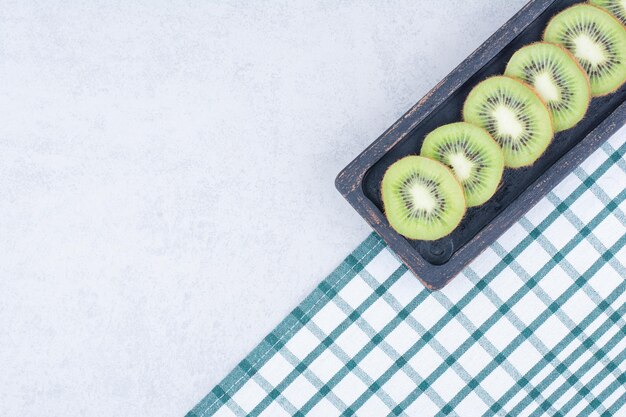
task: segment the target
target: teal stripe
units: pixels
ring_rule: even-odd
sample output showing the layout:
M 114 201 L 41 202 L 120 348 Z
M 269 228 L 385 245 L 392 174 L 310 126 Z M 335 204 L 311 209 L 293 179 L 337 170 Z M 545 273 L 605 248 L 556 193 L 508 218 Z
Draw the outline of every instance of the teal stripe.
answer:
M 582 415 L 589 415 L 592 410 L 597 410 L 601 408 L 603 403 L 607 398 L 611 394 L 618 388 L 624 389 L 626 382 L 626 376 L 622 373 L 614 377 L 613 381 L 599 394 L 589 402 L 588 406 L 579 414 Z M 611 373 L 621 365 L 626 357 L 626 351 L 622 351 L 606 366 L 588 382 L 584 389 L 585 391 L 591 393 L 589 387 L 594 387 L 605 378 L 609 377 Z M 580 402 L 584 396 L 578 395 L 569 400 L 562 408 L 562 412 L 566 414 Z M 614 346 L 624 337 L 618 333 L 609 341 Z M 585 366 L 587 370 L 598 362 L 590 360 L 591 364 Z M 604 348 L 603 352 L 604 356 L 611 348 Z
M 389 279 L 379 286 L 377 290 L 358 306 L 354 313 L 349 316 L 319 344 L 302 360 L 300 364 L 285 377 L 275 388 L 281 392 L 290 384 L 317 358 L 326 350 L 328 345 L 333 342 L 353 323 L 360 318 L 364 311 L 376 301 L 380 296 L 380 294 L 386 292 L 391 285 L 406 271 L 406 267 L 402 265 L 395 271 Z M 272 398 L 268 395 L 248 414 L 251 416 L 258 416 L 272 402 Z M 307 317 L 303 312 L 296 313 L 304 323 L 310 321 L 311 317 Z M 354 367 L 350 362 L 343 367 L 352 369 Z
M 329 287 L 342 288 L 361 269 L 363 264 L 369 263 L 385 246 L 384 242 L 377 234 L 373 233 L 355 249 L 320 285 L 325 284 Z M 188 413 L 186 417 L 204 417 L 214 414 L 222 405 L 230 400 L 230 396 L 239 389 L 247 380 L 247 373 L 238 366 L 230 373 L 203 399 Z M 255 369 L 259 369 L 304 325 L 294 318 L 293 311 L 256 347 L 246 359 L 251 363 L 255 364 Z M 304 300 L 303 305 L 314 306 L 326 297 L 316 291 Z
M 553 403 L 544 399 L 538 395 L 531 395 L 520 402 L 511 412 L 514 415 L 524 409 L 525 405 L 531 401 L 539 403 L 544 411 L 552 409 Z M 567 370 L 556 358 L 555 349 L 545 359 L 547 363 L 543 363 L 543 367 L 536 369 L 534 373 L 529 372 L 525 377 L 521 384 L 518 381 L 518 385 L 524 385 L 529 384 L 531 379 L 537 375 L 548 363 L 554 362 L 554 366 L 561 371 Z M 572 291 L 585 284 L 584 278 L 576 281 L 574 285 L 568 288 L 567 292 L 563 297 L 559 297 L 550 307 L 552 310 L 558 308 L 571 297 Z M 580 334 L 580 330 L 578 329 L 568 334 L 567 338 L 569 343 Z M 492 409 L 493 411 L 498 410 L 505 404 L 505 401 L 499 401 Z M 531 330 L 535 330 L 542 323 L 533 323 Z M 541 320 L 545 320 L 550 316 L 550 312 L 546 312 L 549 314 L 542 315 Z M 602 264 L 598 262 L 594 267 L 596 272 Z M 532 392 L 541 393 L 544 391 L 534 388 Z M 594 345 L 587 345 L 587 349 L 591 349 Z
M 606 412 L 602 414 L 602 417 L 613 417 L 617 416 L 617 411 L 622 410 L 623 412 L 623 409 L 626 404 L 626 391 L 625 393 L 618 397 L 618 398 L 614 403 L 613 405 L 609 406 L 609 407 Z
M 564 312 L 559 309 L 552 312 L 568 330 L 571 334 L 576 325 Z M 580 288 L 583 292 L 590 277 L 588 270 L 583 276 L 578 276 L 574 277 L 574 282 L 582 283 Z M 598 254 L 598 262 L 597 269 L 592 272 L 592 274 L 596 274 L 599 269 L 606 263 L 603 257 L 606 256 L 606 252 L 603 254 Z M 534 291 L 541 293 L 540 299 L 549 306 L 551 299 L 537 286 Z M 557 360 L 555 358 L 556 366 L 562 371 L 560 376 L 572 377 L 571 373 L 566 367 L 561 367 Z M 592 343 L 591 343 L 586 347 L 591 351 L 602 351 L 599 347 Z M 544 400 L 545 410 L 552 409 L 553 403 L 547 400 Z M 524 275 L 524 272 L 516 270 L 520 275 Z M 574 288 L 574 292 L 572 296 L 580 289 Z M 566 302 L 564 301 L 561 306 Z
M 592 387 L 603 379 L 608 377 L 621 361 L 619 357 L 614 360 L 607 360 L 607 354 L 619 341 L 623 339 L 623 335 L 618 332 L 604 346 L 593 353 L 591 357 L 547 398 L 544 403 L 539 404 L 539 406 L 531 416 L 540 415 L 539 410 L 544 409 L 549 404 L 554 404 L 561 399 L 564 394 L 570 389 L 574 389 L 576 394 L 570 401 L 570 405 L 566 404 L 559 409 L 566 414 L 576 403 L 591 396 L 589 387 Z M 603 334 L 594 331 L 595 337 L 588 337 L 584 339 L 574 355 L 570 354 L 566 359 L 560 362 L 553 363 L 553 370 L 550 374 L 560 372 L 569 367 L 575 362 L 578 356 L 589 350 L 589 346 L 594 344 L 594 340 Z M 583 384 L 579 381 L 590 369 L 599 363 L 604 364 L 591 383 Z M 538 390 L 542 390 L 548 387 L 557 377 L 546 378 L 535 386 Z M 603 327 L 605 331 L 615 325 L 615 317 L 611 317 L 602 324 L 607 323 Z M 598 401 L 598 396 L 595 400 L 598 408 L 602 407 L 602 401 Z M 623 315 L 626 310 L 623 306 L 619 310 Z M 621 288 L 623 294 L 624 288 Z
M 546 359 L 555 356 L 534 333 L 528 335 L 528 340 L 540 354 L 544 356 L 542 364 L 547 366 L 548 362 Z M 526 326 L 510 309 L 506 316 L 506 317 L 515 327 L 519 332 L 526 332 Z M 487 287 L 484 292 L 485 296 L 495 305 L 503 305 L 502 301 L 491 288 Z M 474 282 L 481 280 L 474 271 L 469 268 L 466 272 L 467 276 Z M 557 367 L 561 373 L 561 375 L 567 375 L 569 371 L 559 365 Z M 516 373 L 514 380 L 519 381 L 525 378 L 525 376 L 519 376 Z M 527 388 L 527 384 L 521 387 L 527 391 L 531 391 L 533 388 Z M 498 399 L 497 403 L 504 404 L 509 400 L 503 401 L 502 399 Z M 576 335 L 577 332 L 576 327 L 569 330 Z M 539 392 L 544 392 L 544 389 L 538 389 Z M 605 323 L 605 326 L 610 327 L 609 323 Z M 513 375 L 509 371 L 509 375 Z M 517 389 L 516 385 L 513 389 Z M 491 355 L 495 357 L 497 355 Z M 520 390 L 516 390 L 515 393 Z
M 576 375 L 572 375 L 567 367 L 559 362 L 554 370 L 554 378 L 560 375 L 567 377 L 567 384 L 563 384 L 562 389 L 557 391 L 550 396 L 547 400 L 549 404 L 553 404 L 559 399 L 561 395 L 571 387 L 577 388 L 582 393 L 585 388 L 580 382 Z M 615 310 L 608 304 L 602 304 L 602 300 L 596 292 L 589 285 L 585 285 L 582 289 L 597 306 L 604 305 L 601 311 L 605 314 L 614 319 L 612 325 L 623 326 L 624 322 L 621 318 L 621 315 L 615 314 Z M 567 272 L 571 279 L 576 279 L 578 275 L 573 269 L 567 260 L 563 259 L 560 267 Z M 573 334 L 577 333 L 577 325 L 569 320 L 568 323 L 564 323 Z M 546 241 L 546 246 L 553 248 L 548 252 L 553 255 L 555 251 L 553 246 Z M 598 348 L 592 343 L 587 349 Z M 601 352 L 607 347 L 604 346 L 598 350 Z M 543 392 L 547 385 L 538 391 Z M 545 355 L 547 352 L 537 349 Z M 538 239 L 544 239 L 541 235 Z M 603 251 L 605 253 L 606 247 Z
M 345 365 L 354 360 L 337 345 L 338 344 L 334 342 L 327 344 L 328 348 L 344 365 L 344 369 L 348 367 Z M 366 386 L 370 384 L 374 381 L 369 375 L 356 364 L 350 372 L 362 380 Z M 315 385 L 318 389 L 316 396 L 322 393 L 322 398 L 338 398 L 333 392 L 328 385 L 321 382 Z M 324 332 L 311 321 L 307 327 L 314 335 L 321 339 L 325 337 Z M 380 393 L 379 397 L 388 407 L 392 408 L 396 405 L 390 397 L 385 393 Z M 346 410 L 349 406 L 340 400 L 338 401 L 331 401 L 339 411 Z M 363 329 L 364 326 L 371 328 L 363 319 L 355 320 L 355 324 Z M 355 311 L 351 308 L 345 309 L 346 315 L 350 315 Z M 340 296 L 336 295 L 333 301 L 335 304 L 339 304 Z M 299 414 L 305 415 L 307 413 L 302 409 L 296 411 Z M 383 338 L 380 345 L 386 344 Z M 347 307 L 347 302 L 343 304 Z M 364 275 L 362 270 L 361 275 Z M 304 374 L 306 375 L 306 370 Z
M 300 367 L 302 374 L 317 390 L 317 392 L 324 392 L 324 384 L 310 369 L 301 367 L 301 361 L 287 349 L 282 349 L 278 354 L 282 355 L 295 369 Z M 346 408 L 347 404 L 332 392 L 326 392 L 326 399 L 335 406 L 338 410 L 342 410 Z M 298 415 L 298 410 L 295 409 L 289 413 L 292 415 Z M 279 389 L 274 389 L 274 392 L 279 393 Z M 306 327 L 309 328 L 310 324 Z
M 558 250 L 544 235 L 537 236 L 537 241 L 548 254 L 553 257 L 557 256 Z M 579 230 L 587 228 L 577 216 L 568 209 L 563 214 L 566 219 Z M 589 233 L 585 237 L 599 254 L 608 250 L 597 238 L 593 233 Z M 561 262 L 560 267 L 567 273 L 570 278 L 574 279 L 579 274 L 574 267 L 565 257 Z M 616 258 L 612 258 L 607 262 L 612 268 L 622 276 L 626 276 L 626 269 Z M 598 305 L 602 300 L 598 293 L 590 286 L 585 286 L 583 289 L 589 298 Z M 525 219 L 521 219 L 520 224 L 528 231 L 532 230 L 532 224 Z M 560 199 L 554 196 L 553 203 L 556 205 L 561 204 Z M 612 201 L 606 201 L 605 206 L 610 207 L 616 206 Z M 613 312 L 612 308 L 609 306 L 607 312 L 609 315 Z M 626 231 L 626 223 L 624 225 Z M 623 320 L 620 324 L 624 324 Z M 622 200 L 625 198 L 622 195 Z
M 396 360 L 396 366 L 389 370 L 397 373 L 400 369 L 415 381 L 420 383 L 424 380 L 403 356 L 401 360 L 393 359 Z M 420 337 L 426 334 L 428 330 L 418 322 L 413 315 L 408 315 L 403 319 L 398 315 L 393 319 L 403 321 L 413 329 Z M 443 361 L 448 359 L 450 354 L 440 342 L 436 338 L 432 338 L 430 344 Z M 403 307 L 391 294 L 387 293 L 382 298 L 397 312 L 402 311 Z M 430 390 L 428 393 L 430 398 L 433 403 L 441 408 L 447 405 L 435 390 Z M 459 364 L 451 364 L 452 368 L 460 375 L 463 380 L 468 380 L 472 378 L 468 374 Z M 487 400 L 492 399 L 486 391 L 480 388 L 477 393 L 482 399 Z M 440 303 L 445 302 L 440 298 L 444 297 L 441 292 L 434 292 L 427 295 L 436 298 Z M 460 321 L 469 322 L 463 313 L 459 312 L 457 318 Z M 358 398 L 351 408 L 359 408 L 364 404 L 358 404 Z M 448 305 L 444 306 L 447 310 L 452 309 L 453 305 L 449 300 Z M 374 393 L 382 391 L 378 389 Z M 378 383 L 374 384 L 374 388 Z M 389 408 L 394 409 L 395 407 Z
M 558 310 L 578 289 L 583 287 L 587 282 L 585 276 L 594 275 L 604 265 L 605 261 L 601 255 L 599 259 L 581 276 L 576 279 L 573 284 L 566 289 L 564 293 L 548 306 L 548 310 L 541 314 L 538 319 L 529 326 L 528 331 L 533 331 L 541 325 L 541 321 L 547 319 L 550 315 L 558 312 Z M 525 387 L 529 382 L 533 378 L 549 363 L 556 360 L 556 355 L 558 352 L 555 347 L 545 358 L 549 362 L 542 365 L 532 368 L 522 380 L 518 381 L 517 386 L 521 387 Z M 565 347 L 583 331 L 579 326 L 576 326 L 569 331 L 565 338 L 568 342 L 560 345 Z M 537 401 L 543 398 L 539 395 L 532 395 L 523 399 L 518 406 L 510 411 L 514 414 L 523 408 L 517 408 L 529 401 Z M 508 401 L 506 393 L 491 410 L 496 411 Z M 546 404 L 545 410 L 552 406 L 551 402 Z M 595 223 L 599 220 L 597 216 L 590 224 Z M 541 277 L 543 275 L 541 270 L 536 277 Z M 615 244 L 623 246 L 624 242 L 618 242 Z M 594 347 L 592 345 L 587 345 L 588 350 Z M 543 390 L 535 390 L 536 393 L 541 393 Z M 572 249 L 566 247 L 568 252 Z M 598 316 L 602 311 L 597 311 Z M 597 215 L 606 214 L 602 212 Z M 512 391 L 511 396 L 516 393 Z M 571 240 L 568 245 L 572 244 Z
M 281 393 L 277 391 L 274 391 L 273 386 L 264 378 L 263 378 L 258 372 L 251 376 L 251 379 L 255 382 L 269 394 L 273 397 L 275 402 L 279 404 L 283 409 L 292 415 L 297 411 L 294 405 Z
M 530 377 L 525 377 L 518 381 L 516 385 L 512 387 L 499 399 L 497 403 L 503 406 L 522 388 L 530 384 L 531 375 L 536 375 L 553 361 L 559 353 L 567 347 L 592 323 L 603 313 L 602 307 L 615 301 L 618 297 L 622 295 L 626 289 L 626 282 L 621 284 L 608 296 L 604 302 L 586 316 L 577 327 L 572 330 L 566 337 L 557 344 L 549 354 L 543 357 L 541 361 L 531 368 L 527 373 Z M 583 341 L 580 346 L 573 351 L 568 357 L 559 364 L 539 383 L 532 388 L 540 393 L 544 390 L 560 375 L 560 371 L 565 367 L 571 366 L 574 362 L 587 348 L 588 343 Z M 592 334 L 589 339 L 593 341 L 599 337 L 613 325 L 613 318 L 609 318 L 600 325 Z M 518 413 L 535 399 L 525 396 L 510 413 Z
M 530 377 L 526 377 L 526 375 L 536 375 L 543 369 L 555 360 L 556 356 L 572 343 L 580 334 L 602 314 L 605 312 L 604 308 L 614 301 L 626 291 L 626 281 L 614 289 L 611 294 L 588 315 L 562 340 L 549 352 L 545 352 L 543 358 L 535 365 L 531 368 L 523 378 L 518 379 L 516 384 L 512 387 L 496 401 L 500 405 L 499 409 L 502 409 L 520 389 L 525 389 L 530 383 Z M 584 341 L 562 362 L 552 366 L 552 371 L 540 382 L 532 386 L 532 390 L 539 392 L 543 392 L 556 378 L 564 374 L 567 368 L 571 366 L 579 356 L 588 350 L 589 341 Z M 586 338 L 590 341 L 596 340 L 613 326 L 620 316 L 626 306 L 622 306 L 620 310 L 601 323 L 595 331 Z M 511 410 L 519 413 L 520 410 L 524 408 L 534 400 L 527 396 L 518 405 L 519 409 Z M 479 279 L 477 275 L 473 274 L 472 280 Z
M 370 340 L 381 340 L 377 347 L 385 353 L 393 362 L 391 366 L 399 366 L 398 364 L 403 363 L 403 359 L 400 353 L 395 350 L 385 339 L 389 329 L 397 326 L 392 325 L 387 329 L 382 329 L 378 333 L 365 319 L 360 319 L 354 323 L 368 336 Z M 331 344 L 328 349 L 339 352 L 335 354 L 344 364 L 353 361 L 357 364 L 350 372 L 358 376 L 367 386 L 371 386 L 375 381 L 359 368 L 360 357 L 367 354 L 370 346 L 365 346 L 361 350 L 361 356 L 357 353 L 354 357 L 350 357 L 335 344 Z M 398 314 L 403 308 L 388 291 L 381 294 L 381 299 L 385 301 Z M 366 268 L 360 275 L 364 282 L 374 291 L 376 291 L 378 284 L 377 280 L 368 273 Z M 347 315 L 353 311 L 352 307 L 338 295 L 334 299 L 335 304 Z M 396 404 L 386 392 L 377 390 L 376 395 L 391 409 L 396 408 Z M 325 396 L 322 395 L 312 398 L 299 412 L 306 415 L 317 402 L 321 400 Z M 417 372 L 406 363 L 404 369 L 410 377 L 417 376 Z M 354 411 L 349 407 L 345 406 L 339 410 L 344 410 L 344 414 Z M 409 322 L 413 317 L 403 315 L 405 321 Z M 343 377 L 341 372 L 335 375 L 337 381 Z M 333 388 L 330 383 L 325 386 L 327 391 Z M 403 320 L 397 315 L 391 321 Z M 348 368 L 344 368 L 340 371 L 344 371 Z M 375 349 L 377 345 L 372 345 Z M 443 405 L 443 400 L 439 400 Z
M 554 403 L 571 387 L 577 388 L 579 393 L 583 393 L 587 389 L 574 374 L 572 377 L 567 378 L 567 383 L 564 384 L 548 398 L 549 403 Z M 614 325 L 617 325 L 622 331 L 622 335 L 626 335 L 623 331 L 625 324 L 621 314 L 616 314 L 613 308 L 609 305 L 604 304 L 603 313 L 615 318 Z M 591 286 L 587 285 L 582 288 L 590 299 L 597 305 L 601 305 L 603 300 L 595 291 Z M 585 226 L 576 215 L 568 209 L 563 215 L 574 225 L 580 229 Z M 612 256 L 607 262 L 622 276 L 626 276 L 626 270 L 620 262 Z M 607 250 L 592 233 L 586 237 L 601 254 L 607 251 Z M 543 236 L 539 236 L 538 241 L 552 256 L 556 251 L 553 245 Z M 578 274 L 567 260 L 563 259 L 561 265 L 562 269 L 567 272 L 570 277 L 575 278 Z M 568 370 L 557 367 L 554 371 L 554 379 L 559 374 L 566 375 Z M 610 365 L 610 361 L 600 372 L 599 375 L 603 375 Z M 523 222 L 524 227 L 529 230 L 530 226 L 529 222 Z M 555 196 L 553 204 L 560 204 L 560 200 Z M 606 351 L 607 346 L 603 346 L 600 352 Z M 605 205 L 609 205 L 611 201 L 604 201 Z
M 229 400 L 224 404 L 238 417 L 245 417 L 246 415 L 245 411 L 234 401 L 230 397 Z
M 341 369 L 330 379 L 326 385 L 327 389 L 332 389 L 364 358 L 394 329 L 429 295 L 428 291 L 423 291 L 413 300 L 376 334 L 367 344 L 356 353 L 349 365 L 345 366 Z M 300 412 L 304 415 L 310 411 L 323 397 L 323 395 L 315 395 L 303 406 Z M 345 410 L 343 415 L 351 415 L 356 409 L 353 404 Z M 377 383 L 375 382 L 368 387 L 368 392 L 374 393 Z M 404 267 L 403 272 L 406 272 L 406 267 Z M 382 296 L 386 291 L 378 295 Z M 394 279 L 394 282 L 398 279 Z
M 568 209 L 563 212 L 564 217 L 576 228 L 580 230 L 584 229 L 586 226 L 579 217 L 576 216 L 571 209 Z M 621 217 L 616 215 L 619 206 L 615 205 L 607 196 L 607 200 L 602 200 L 604 206 L 610 207 L 612 211 L 612 215 L 621 222 L 626 229 L 626 217 Z M 607 249 L 594 233 L 586 236 L 587 241 L 599 252 L 603 252 Z M 614 260 L 609 264 L 618 272 L 623 276 L 626 276 L 626 270 L 622 264 L 615 260 Z M 555 248 L 550 241 L 543 236 L 539 236 L 538 241 L 544 248 L 548 247 Z M 555 206 L 561 205 L 561 200 L 557 197 L 553 195 L 549 195 L 548 198 Z
M 586 282 L 582 279 L 578 279 L 544 311 L 520 334 L 516 337 L 495 357 L 478 374 L 474 379 L 475 383 L 479 384 L 508 356 L 539 327 Z M 506 312 L 534 287 L 539 283 L 538 279 L 544 276 L 550 270 L 559 264 L 552 259 L 533 276 L 531 280 L 527 281 L 525 286 L 520 289 L 507 301 L 505 311 Z M 472 388 L 468 385 L 455 395 L 450 402 L 452 407 L 457 404 L 471 392 Z M 420 392 L 417 388 L 401 403 L 400 407 L 405 408 L 416 399 Z M 481 328 L 480 332 L 484 334 L 488 328 L 492 327 L 502 315 L 498 316 L 494 314 Z M 563 256 L 573 249 L 580 237 L 580 232 L 564 248 L 561 252 Z M 453 355 L 454 361 L 468 348 L 469 344 L 463 344 Z M 498 412 L 502 406 L 503 401 L 490 404 L 491 411 Z M 427 380 L 433 382 L 443 371 L 438 368 Z M 531 391 L 529 397 L 535 399 L 542 398 L 540 391 Z M 596 262 L 589 271 L 596 271 L 600 267 L 601 263 Z M 525 376 L 525 379 L 530 380 L 533 376 Z M 442 410 L 438 415 L 442 415 L 446 412 Z M 609 211 L 604 209 L 602 214 Z M 595 222 L 600 221 L 597 216 Z
M 449 361 L 451 355 L 441 343 L 436 338 L 432 338 L 430 345 L 441 358 L 444 361 Z M 446 311 L 454 310 L 455 305 L 441 292 L 435 292 L 430 294 Z M 475 334 L 476 328 L 474 325 L 461 310 L 457 313 L 456 320 L 471 334 Z M 420 324 L 413 316 L 409 316 L 405 321 L 418 335 L 423 336 L 430 330 Z M 462 380 L 468 383 L 472 378 L 468 372 L 459 364 L 455 362 L 450 364 L 450 366 Z M 481 387 L 476 387 L 475 393 L 486 403 L 493 401 L 493 399 L 488 392 Z M 480 345 L 488 352 L 497 352 L 496 348 L 486 339 L 480 338 L 474 341 Z M 435 390 L 429 389 L 425 392 L 430 399 L 442 408 L 446 407 L 447 403 L 438 404 L 432 399 L 436 396 L 439 397 Z M 401 369 L 410 376 L 412 375 L 407 371 L 408 363 Z M 424 380 L 421 376 L 417 375 L 417 379 L 422 384 Z M 510 371 L 514 371 L 512 367 Z
M 413 356 L 432 339 L 435 334 L 456 317 L 459 311 L 463 308 L 490 282 L 502 272 L 513 260 L 517 256 L 533 242 L 535 233 L 541 233 L 558 218 L 560 212 L 583 194 L 588 188 L 586 183 L 582 183 L 564 200 L 564 207 L 558 208 L 536 227 L 533 233 L 526 237 L 507 255 L 473 288 L 441 319 L 435 325 L 430 331 L 407 351 L 404 356 Z M 358 398 L 350 408 L 358 407 L 365 403 L 376 389 L 381 386 L 395 374 L 395 369 L 390 369 L 379 378 L 373 387 Z M 418 386 L 393 412 L 396 416 L 403 411 L 420 393 L 425 391 L 431 385 L 426 381 L 421 381 Z M 591 176 L 589 180 L 594 181 L 608 170 L 612 164 L 610 159 L 599 166 Z M 504 311 L 499 311 L 480 327 L 491 327 L 511 306 L 503 306 Z M 437 368 L 437 372 L 429 377 L 432 382 L 445 371 L 446 367 L 442 365 Z M 452 406 L 448 405 L 442 408 L 441 412 L 445 414 L 452 410 Z M 473 334 L 470 340 L 481 338 L 481 333 Z M 457 362 L 453 354 L 447 364 Z M 617 151 L 622 152 L 626 151 L 626 143 Z M 522 289 L 521 295 L 525 294 L 530 288 L 526 287 L 526 290 Z M 466 349 L 470 344 L 464 343 L 461 347 Z M 463 353 L 459 347 L 456 354 Z M 602 212 L 608 214 L 608 209 Z M 552 260 L 553 266 L 557 264 Z M 516 295 L 520 295 L 520 290 Z M 450 402 L 454 404 L 454 400 Z
M 613 163 L 619 167 L 622 171 L 626 172 L 626 160 L 622 157 L 612 157 Z M 605 142 L 601 147 L 602 150 L 608 155 L 613 155 L 616 153 L 616 149 L 612 146 L 610 142 Z

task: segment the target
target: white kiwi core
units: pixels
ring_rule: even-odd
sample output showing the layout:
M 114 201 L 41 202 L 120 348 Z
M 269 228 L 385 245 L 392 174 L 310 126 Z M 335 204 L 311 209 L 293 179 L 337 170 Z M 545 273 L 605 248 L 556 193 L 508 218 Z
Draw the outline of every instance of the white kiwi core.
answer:
M 461 154 L 453 154 L 448 157 L 449 162 L 453 169 L 456 176 L 459 180 L 464 181 L 470 178 L 473 166 L 473 164 L 465 155 Z
M 558 101 L 559 97 L 559 90 L 554 81 L 549 73 L 539 73 L 535 78 L 534 82 L 534 86 L 543 99 L 548 102 Z
M 605 62 L 607 58 L 604 48 L 587 35 L 583 33 L 574 38 L 573 42 L 575 46 L 575 56 L 580 59 L 587 61 L 593 65 L 597 66 Z
M 436 208 L 437 204 L 436 200 L 429 189 L 423 186 L 422 184 L 417 183 L 412 185 L 409 191 L 412 201 L 414 210 L 423 210 L 427 212 L 432 212 Z
M 523 134 L 524 129 L 522 123 L 518 119 L 516 115 L 512 110 L 505 106 L 501 105 L 494 109 L 493 115 L 496 121 L 498 134 L 504 136 L 510 136 L 514 138 L 518 137 Z

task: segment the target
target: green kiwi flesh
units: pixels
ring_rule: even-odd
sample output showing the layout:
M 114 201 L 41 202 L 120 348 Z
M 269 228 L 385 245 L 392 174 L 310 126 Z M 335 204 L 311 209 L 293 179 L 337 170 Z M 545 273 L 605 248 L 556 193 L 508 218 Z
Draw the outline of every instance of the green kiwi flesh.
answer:
M 462 187 L 453 174 L 447 167 L 439 162 L 420 156 L 407 156 L 392 164 L 385 173 L 382 182 L 382 197 L 386 216 L 391 226 L 400 234 L 410 239 L 423 240 L 436 240 L 449 234 L 457 227 L 464 215 L 466 208 Z
M 590 4 L 603 8 L 619 20 L 622 24 L 626 25 L 626 0 L 589 0 Z
M 481 82 L 471 90 L 463 106 L 463 117 L 465 121 L 486 129 L 489 133 L 502 148 L 504 155 L 504 163 L 506 167 L 516 168 L 531 165 L 541 156 L 551 141 L 554 133 L 550 113 L 545 104 L 533 90 L 525 84 L 507 76 L 494 76 Z
M 563 46 L 572 53 L 586 72 L 590 81 L 592 96 L 600 96 L 608 94 L 619 88 L 626 80 L 626 28 L 616 19 L 603 9 L 587 4 L 577 4 L 561 12 L 552 18 L 545 30 L 544 35 L 544 41 L 558 44 Z
M 518 50 L 511 58 L 505 70 L 505 74 L 520 80 L 533 87 L 547 105 L 551 113 L 556 132 L 568 129 L 575 125 L 584 117 L 591 98 L 590 86 L 586 73 L 571 54 L 559 45 L 542 42 L 538 42 L 526 46 Z
M 458 122 L 442 126 L 429 133 L 424 140 L 421 150 L 421 155 L 438 161 L 450 167 L 463 188 L 467 207 L 471 207 L 481 205 L 493 196 L 501 180 L 504 166 L 504 158 L 502 150 L 485 129 L 464 122 Z

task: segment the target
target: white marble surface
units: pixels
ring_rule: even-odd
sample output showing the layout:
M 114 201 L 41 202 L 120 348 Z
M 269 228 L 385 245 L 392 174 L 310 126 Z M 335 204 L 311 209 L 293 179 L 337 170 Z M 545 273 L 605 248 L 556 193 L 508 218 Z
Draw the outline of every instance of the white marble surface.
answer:
M 2 1 L 0 16 L 0 412 L 1 416 L 126 416 L 131 415 L 174 416 L 186 413 L 370 232 L 367 226 L 334 190 L 333 180 L 338 171 L 509 18 L 526 2 L 522 0 L 376 1 L 208 1 Z

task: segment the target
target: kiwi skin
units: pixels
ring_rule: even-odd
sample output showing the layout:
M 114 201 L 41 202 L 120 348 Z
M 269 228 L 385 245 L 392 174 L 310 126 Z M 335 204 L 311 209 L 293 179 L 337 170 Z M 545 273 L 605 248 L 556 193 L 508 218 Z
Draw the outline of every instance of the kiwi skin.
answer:
M 606 4 L 604 6 L 600 4 L 603 1 L 597 1 L 589 0 L 587 3 L 590 5 L 601 8 L 610 14 L 617 19 L 620 23 L 626 27 L 626 10 L 622 17 L 620 17 L 615 14 L 610 10 Z
M 578 7 L 582 5 L 588 6 L 598 10 L 603 13 L 607 16 L 612 19 L 619 25 L 626 30 L 626 26 L 620 22 L 617 18 L 604 9 L 595 5 L 594 5 L 587 2 L 583 3 L 578 3 L 571 6 L 561 11 L 559 14 L 572 8 Z M 620 84 L 616 86 L 613 90 L 601 93 L 592 93 L 592 98 L 597 97 L 603 97 L 611 94 L 615 92 L 625 84 L 626 80 L 626 73 L 624 78 Z M 542 34 L 542 39 L 545 39 L 547 29 L 555 18 L 559 15 L 557 14 L 550 19 L 546 25 Z M 582 67 L 576 58 L 575 57 L 575 61 Z M 584 73 L 587 74 L 585 70 L 583 69 Z
M 482 80 L 481 83 L 489 79 L 497 77 L 505 77 L 518 83 L 528 88 L 538 99 L 542 103 L 546 110 L 549 116 L 550 124 L 550 128 L 552 132 L 552 139 L 546 146 L 541 153 L 543 154 L 551 142 L 554 137 L 555 130 L 554 129 L 554 123 L 551 112 L 544 101 L 536 90 L 531 86 L 515 78 L 509 76 L 503 75 L 495 75 Z M 505 168 L 512 168 L 512 169 L 528 167 L 533 165 L 534 161 L 528 164 L 522 165 L 510 166 L 505 164 Z M 465 106 L 463 106 L 462 112 L 462 116 L 463 120 L 466 120 L 465 115 Z M 466 101 L 471 93 L 466 97 Z M 535 161 L 541 157 L 539 156 Z
M 448 166 L 438 161 L 418 155 L 408 155 L 395 162 L 397 162 L 408 157 L 418 157 L 426 159 L 433 163 L 441 166 L 445 170 L 449 172 L 453 180 L 457 183 L 460 190 L 460 196 L 462 200 L 462 213 L 458 224 L 447 233 L 434 238 L 418 238 L 414 236 L 408 236 L 395 228 L 391 223 L 387 214 L 387 208 L 385 205 L 385 200 L 382 195 L 384 186 L 383 186 L 387 173 L 393 164 L 387 169 L 381 182 L 380 193 L 380 197 L 383 202 L 383 210 L 387 219 L 388 224 L 399 234 L 409 239 L 416 240 L 430 241 L 439 239 L 447 236 L 455 230 L 465 216 L 467 211 L 467 206 L 462 185 Z
M 545 41 L 538 41 L 526 45 L 523 47 L 528 47 L 539 44 L 544 44 L 558 47 L 561 50 L 570 57 L 586 80 L 587 88 L 587 103 L 585 107 L 584 113 L 586 114 L 592 98 L 590 80 L 586 72 L 575 57 L 571 52 L 561 45 L 552 43 Z M 558 133 L 555 128 L 554 119 L 552 113 L 549 108 L 547 103 L 533 86 L 526 83 L 524 81 L 513 76 L 508 76 L 522 83 L 531 89 L 540 99 L 548 108 L 549 111 L 554 133 Z

